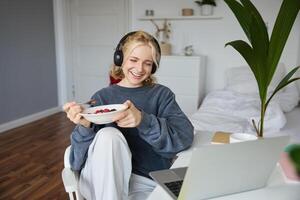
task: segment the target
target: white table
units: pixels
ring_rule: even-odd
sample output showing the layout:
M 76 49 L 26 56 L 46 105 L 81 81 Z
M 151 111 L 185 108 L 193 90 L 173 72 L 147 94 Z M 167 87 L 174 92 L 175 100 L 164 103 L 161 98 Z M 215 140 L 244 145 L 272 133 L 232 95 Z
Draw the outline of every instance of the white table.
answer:
M 300 200 L 300 184 L 296 183 L 286 183 L 283 178 L 280 169 L 278 165 L 274 171 L 268 183 L 267 187 L 255 190 L 223 196 L 222 197 L 214 198 L 212 199 L 219 200 L 265 200 L 269 199 L 276 200 Z M 194 148 L 202 145 L 210 143 L 212 138 L 213 134 L 208 132 L 200 132 L 195 135 L 194 143 L 192 147 Z M 150 195 L 147 200 L 172 200 L 172 198 L 158 185 Z M 183 167 L 188 165 L 191 154 L 191 149 L 179 155 L 179 156 L 172 166 L 172 168 Z

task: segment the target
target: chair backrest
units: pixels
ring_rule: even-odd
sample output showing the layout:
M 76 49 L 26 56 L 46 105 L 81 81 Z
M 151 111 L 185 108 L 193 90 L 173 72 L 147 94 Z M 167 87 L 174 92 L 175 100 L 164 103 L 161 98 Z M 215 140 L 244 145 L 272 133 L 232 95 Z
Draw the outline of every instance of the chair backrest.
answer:
M 71 168 L 69 159 L 70 155 L 70 150 L 71 146 L 68 146 L 65 151 L 64 156 L 64 167 L 67 168 Z
M 79 190 L 78 186 L 79 174 L 71 169 L 70 161 L 69 160 L 70 154 L 70 150 L 71 146 L 68 146 L 65 151 L 64 156 L 64 168 L 62 172 L 62 178 L 65 189 L 65 191 L 69 194 L 69 198 L 70 200 L 74 200 L 74 195 L 76 200 L 84 200 L 84 199 L 80 193 Z

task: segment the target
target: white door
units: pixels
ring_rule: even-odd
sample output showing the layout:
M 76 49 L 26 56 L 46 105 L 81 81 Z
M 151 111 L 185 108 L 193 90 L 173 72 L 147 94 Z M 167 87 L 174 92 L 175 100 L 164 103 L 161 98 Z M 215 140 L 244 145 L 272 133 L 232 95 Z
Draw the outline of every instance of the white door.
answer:
M 71 16 L 71 46 L 73 82 L 73 98 L 77 101 L 86 101 L 98 90 L 109 85 L 109 70 L 112 63 L 114 50 L 122 35 L 128 31 L 128 0 L 71 0 L 70 10 Z

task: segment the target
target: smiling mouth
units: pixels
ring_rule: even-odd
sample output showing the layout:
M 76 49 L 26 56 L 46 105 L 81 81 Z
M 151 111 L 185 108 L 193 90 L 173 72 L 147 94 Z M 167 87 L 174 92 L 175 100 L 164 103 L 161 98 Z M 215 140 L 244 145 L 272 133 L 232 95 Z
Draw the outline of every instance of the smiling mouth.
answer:
M 139 79 L 143 77 L 144 74 L 139 74 L 132 71 L 130 71 L 131 75 L 135 78 Z

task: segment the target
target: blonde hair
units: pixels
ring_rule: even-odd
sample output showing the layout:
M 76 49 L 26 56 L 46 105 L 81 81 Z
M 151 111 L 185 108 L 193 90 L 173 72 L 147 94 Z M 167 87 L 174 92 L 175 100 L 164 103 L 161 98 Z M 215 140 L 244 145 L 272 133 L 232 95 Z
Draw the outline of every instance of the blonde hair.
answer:
M 149 34 L 143 31 L 137 31 L 130 35 L 122 42 L 121 47 L 122 52 L 124 57 L 123 62 L 128 58 L 133 50 L 138 46 L 143 45 L 147 45 L 151 47 L 152 51 L 152 57 L 154 64 L 158 67 L 159 62 L 161 57 L 159 49 L 160 48 L 155 40 L 155 38 Z M 110 75 L 115 79 L 123 79 L 124 75 L 121 67 L 113 64 L 110 71 Z M 142 85 L 153 85 L 156 81 L 156 80 L 152 73 L 147 79 L 143 81 Z

